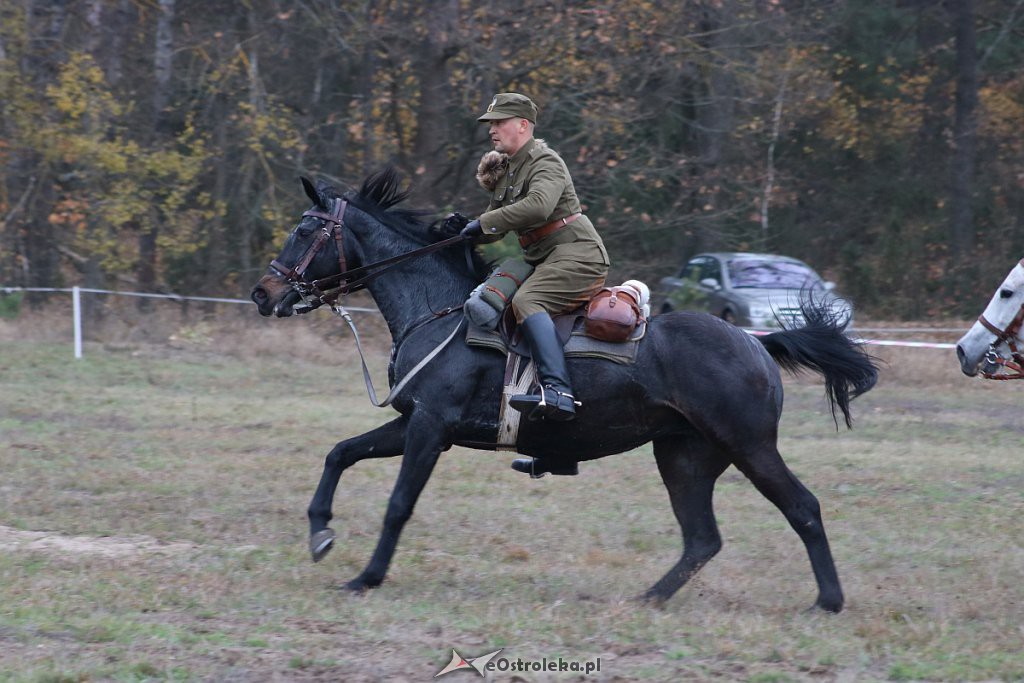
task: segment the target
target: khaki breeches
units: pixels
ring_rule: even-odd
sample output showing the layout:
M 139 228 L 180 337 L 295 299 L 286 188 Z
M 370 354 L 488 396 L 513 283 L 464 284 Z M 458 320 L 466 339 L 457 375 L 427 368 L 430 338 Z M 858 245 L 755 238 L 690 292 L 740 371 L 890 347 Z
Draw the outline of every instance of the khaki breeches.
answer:
M 597 263 L 585 263 L 564 259 L 543 261 L 526 280 L 513 297 L 511 303 L 518 322 L 536 313 L 545 311 L 550 315 L 568 312 L 584 304 L 604 286 L 608 268 L 607 264 Z

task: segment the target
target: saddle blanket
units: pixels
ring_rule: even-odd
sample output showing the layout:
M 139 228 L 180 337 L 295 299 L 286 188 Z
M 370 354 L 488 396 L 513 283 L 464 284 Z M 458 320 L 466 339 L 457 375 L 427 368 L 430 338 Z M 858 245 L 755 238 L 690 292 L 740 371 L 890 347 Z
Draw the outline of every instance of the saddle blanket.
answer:
M 566 358 L 577 357 L 598 358 L 626 365 L 635 363 L 640 342 L 646 332 L 647 321 L 642 322 L 625 342 L 608 342 L 589 337 L 583 332 L 582 317 L 569 318 L 570 324 L 567 335 L 563 318 L 559 317 L 555 319 L 560 335 L 563 341 Z M 492 349 L 507 355 L 511 349 L 499 332 L 485 330 L 475 325 L 467 319 L 466 343 L 472 346 Z M 524 344 L 516 346 L 515 351 L 521 355 L 528 355 L 528 349 L 520 348 Z

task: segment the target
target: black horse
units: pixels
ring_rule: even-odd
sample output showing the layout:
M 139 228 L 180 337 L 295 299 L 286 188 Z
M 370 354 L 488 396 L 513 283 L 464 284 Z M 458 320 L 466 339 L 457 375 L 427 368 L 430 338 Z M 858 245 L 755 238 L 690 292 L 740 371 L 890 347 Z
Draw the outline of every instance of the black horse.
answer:
M 708 314 L 672 313 L 653 317 L 632 366 L 583 357 L 568 360 L 573 386 L 582 405 L 574 422 L 522 421 L 516 450 L 559 467 L 625 452 L 652 441 L 655 458 L 683 536 L 682 558 L 641 597 L 659 604 L 674 595 L 723 545 L 711 505 L 715 481 L 732 464 L 783 513 L 806 547 L 818 586 L 817 607 L 837 613 L 844 599 L 821 517 L 818 501 L 786 466 L 777 449 L 777 430 L 783 405 L 783 387 L 778 369 L 812 369 L 823 376 L 834 420 L 837 406 L 850 427 L 849 400 L 873 387 L 878 374 L 872 358 L 843 334 L 846 323 L 819 303 L 805 302 L 805 326 L 756 337 Z M 387 322 L 394 342 L 389 371 L 392 386 L 463 323 L 460 305 L 488 272 L 480 257 L 468 261 L 462 248 L 446 248 L 390 265 L 390 269 L 362 280 L 366 267 L 439 242 L 440 236 L 428 229 L 423 213 L 392 208 L 406 196 L 390 168 L 367 179 L 359 192 L 340 196 L 329 186 L 302 181 L 314 207 L 303 215 L 268 272 L 251 292 L 262 315 L 290 316 L 311 282 L 364 282 Z M 487 449 L 496 443 L 505 358 L 492 350 L 473 347 L 456 338 L 399 392 L 393 403 L 400 415 L 382 426 L 337 444 L 328 454 L 323 475 L 308 510 L 312 558 L 318 562 L 334 543 L 334 532 L 328 528 L 335 491 L 343 470 L 364 459 L 404 456 L 385 516 L 381 536 L 369 565 L 345 587 L 358 592 L 382 583 L 402 530 L 441 453 L 456 445 Z

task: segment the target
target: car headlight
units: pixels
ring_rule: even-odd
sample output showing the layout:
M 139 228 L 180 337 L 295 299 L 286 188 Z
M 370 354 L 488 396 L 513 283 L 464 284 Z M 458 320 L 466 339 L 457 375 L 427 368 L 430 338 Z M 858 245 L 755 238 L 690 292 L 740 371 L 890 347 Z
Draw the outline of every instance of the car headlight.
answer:
M 845 299 L 837 298 L 833 300 L 831 306 L 832 312 L 836 315 L 842 318 L 849 318 L 852 322 L 853 312 L 853 306 L 851 302 Z

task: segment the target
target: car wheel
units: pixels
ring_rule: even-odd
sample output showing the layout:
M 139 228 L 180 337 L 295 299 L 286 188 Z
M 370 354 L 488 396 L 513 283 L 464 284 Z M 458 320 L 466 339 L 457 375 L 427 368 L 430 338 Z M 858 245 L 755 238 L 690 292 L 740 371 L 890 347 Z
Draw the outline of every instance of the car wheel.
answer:
M 669 302 L 664 302 L 660 308 L 660 313 L 669 313 L 674 311 L 674 309 Z
M 727 309 L 722 313 L 721 317 L 723 320 L 731 324 L 736 324 L 736 318 L 732 311 Z

